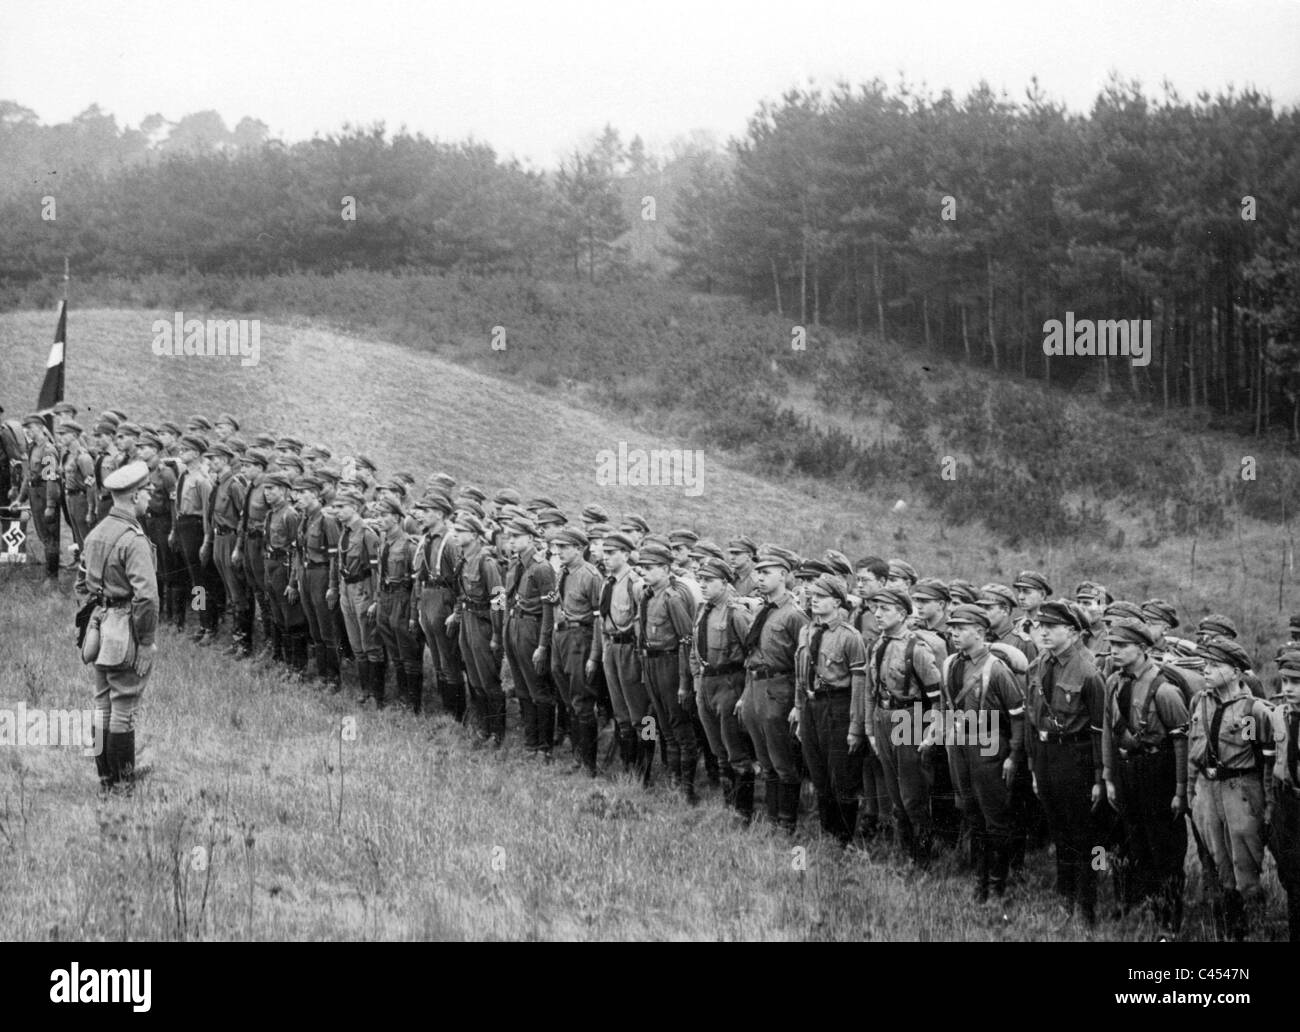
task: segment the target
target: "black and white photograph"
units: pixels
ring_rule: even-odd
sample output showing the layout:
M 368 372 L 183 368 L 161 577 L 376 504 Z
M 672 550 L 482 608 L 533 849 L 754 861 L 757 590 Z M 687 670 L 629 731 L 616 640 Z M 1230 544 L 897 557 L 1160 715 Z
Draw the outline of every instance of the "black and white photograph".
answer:
M 1300 3 L 1290 0 L 651 3 L 68 0 L 0 12 L 0 941 L 123 946 L 113 970 L 68 950 L 23 991 L 48 1002 L 164 1015 L 161 968 L 133 961 L 130 944 L 368 942 L 853 942 L 898 958 L 892 943 L 1075 943 L 1114 969 L 1093 994 L 1105 1013 L 1171 1005 L 1244 1015 L 1263 1000 L 1262 967 L 1300 937 L 1300 264 Z M 1123 964 L 1158 942 L 1176 962 Z

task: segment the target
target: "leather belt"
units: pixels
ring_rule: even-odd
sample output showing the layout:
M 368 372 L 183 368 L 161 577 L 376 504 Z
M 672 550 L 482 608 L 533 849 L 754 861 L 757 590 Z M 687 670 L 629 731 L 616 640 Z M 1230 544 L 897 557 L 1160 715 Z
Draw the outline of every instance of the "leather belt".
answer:
M 368 572 L 356 575 L 350 575 L 344 574 L 342 577 L 343 581 L 348 584 L 356 584 L 369 579 L 371 574 Z
M 311 569 L 324 568 L 329 566 L 329 560 L 320 561 L 306 560 L 304 562 L 306 567 Z
M 1222 781 L 1235 779 L 1257 773 L 1256 768 L 1239 768 L 1205 767 L 1199 770 L 1210 781 Z
M 636 636 L 634 631 L 615 631 L 606 635 L 606 641 L 615 644 L 634 644 L 636 640 Z
M 917 704 L 924 701 L 920 698 L 913 698 L 904 700 L 898 699 L 891 695 L 881 696 L 877 695 L 877 708 L 887 710 L 910 709 Z
M 266 557 L 273 560 L 282 560 L 290 558 L 291 553 L 289 549 L 285 548 L 268 548 L 265 552 Z
M 646 648 L 642 650 L 643 654 L 648 657 L 655 657 L 676 656 L 680 653 L 677 647 L 671 648 Z
M 761 666 L 748 668 L 748 673 L 752 675 L 755 681 L 762 681 L 792 677 L 793 670 L 780 670 L 773 668 Z
M 219 536 L 227 536 L 236 532 L 237 528 L 220 526 L 214 526 L 214 533 Z
M 852 689 L 851 685 L 842 686 L 824 685 L 820 687 L 807 689 L 806 693 L 809 698 L 814 699 L 826 699 L 848 695 L 851 695 Z
M 1058 744 L 1065 744 L 1080 743 L 1091 740 L 1091 731 L 1084 730 L 1079 732 L 1069 733 L 1064 733 L 1040 731 L 1039 735 L 1040 741 Z
M 701 662 L 702 676 L 709 677 L 719 677 L 741 672 L 745 669 L 742 660 L 718 664 L 712 664 Z

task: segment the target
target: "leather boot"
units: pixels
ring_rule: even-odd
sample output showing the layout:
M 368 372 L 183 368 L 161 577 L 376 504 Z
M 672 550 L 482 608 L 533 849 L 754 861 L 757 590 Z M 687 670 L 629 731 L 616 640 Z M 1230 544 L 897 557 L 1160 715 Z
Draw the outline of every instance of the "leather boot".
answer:
M 284 662 L 286 659 L 284 635 L 280 626 L 272 622 L 270 638 L 272 650 L 272 661 Z
M 917 867 L 922 870 L 927 870 L 931 859 L 933 839 L 933 832 L 929 827 L 919 830 L 914 836 L 914 844 L 912 854 L 912 858 Z
M 373 696 L 371 662 L 362 656 L 357 656 L 356 663 L 360 688 L 358 700 L 358 705 L 363 705 Z
M 325 679 L 329 686 L 329 694 L 338 694 L 342 689 L 341 661 L 339 652 L 337 647 L 323 646 L 324 654 L 327 664 Z
M 243 615 L 243 627 L 242 650 L 239 658 L 246 658 L 252 655 L 254 644 L 255 612 L 252 604 L 245 608 Z
M 594 713 L 586 715 L 575 715 L 574 726 L 579 730 L 579 738 L 578 751 L 582 766 L 587 776 L 593 778 L 597 776 L 597 762 L 598 728 Z
M 819 825 L 823 835 L 834 835 L 834 820 L 831 810 L 833 802 L 824 797 L 821 793 L 817 793 L 817 802 Z
M 735 794 L 735 811 L 747 828 L 752 823 L 754 808 L 754 799 L 755 777 L 753 770 L 748 770 L 741 774 L 737 783 Z
M 424 678 L 422 666 L 418 673 L 408 674 L 408 687 L 410 692 L 412 712 L 418 716 L 422 711 L 423 682 Z
M 697 766 L 695 763 L 682 764 L 680 780 L 682 795 L 687 804 L 693 806 L 699 802 L 695 787 L 696 770 Z
M 993 896 L 997 899 L 1003 899 L 1006 893 L 1010 863 L 1010 845 L 1004 840 L 991 844 L 991 886 Z M 990 848 L 990 844 L 986 842 L 986 850 Z
M 720 777 L 724 806 L 729 809 L 734 809 L 736 797 L 737 783 L 734 773 L 730 768 L 725 768 L 720 771 Z
M 243 610 L 235 609 L 232 616 L 231 642 L 221 651 L 221 655 L 232 656 L 238 656 L 243 651 L 242 644 L 244 632 Z
M 518 696 L 518 702 L 523 733 L 524 748 L 529 753 L 537 753 L 538 747 L 537 708 L 528 695 L 526 686 Z
M 856 798 L 851 800 L 834 804 L 836 816 L 835 827 L 835 834 L 841 846 L 846 848 L 851 841 L 856 828 L 859 803 Z
M 765 813 L 770 824 L 777 825 L 779 812 L 779 776 L 773 772 L 765 775 Z
M 134 731 L 108 734 L 106 746 L 108 753 L 107 763 L 111 788 L 129 792 L 133 782 L 135 758 Z
M 305 630 L 291 632 L 289 636 L 290 648 L 290 665 L 300 679 L 306 679 L 309 656 L 309 637 Z
M 1243 941 L 1249 933 L 1249 923 L 1246 912 L 1244 900 L 1240 892 L 1235 889 L 1225 891 L 1224 897 L 1224 906 L 1226 930 L 1228 938 L 1234 941 Z
M 983 835 L 977 832 L 971 831 L 970 848 L 972 865 L 975 871 L 976 881 L 974 896 L 974 901 L 981 904 L 988 901 L 990 884 L 990 861 L 988 845 Z
M 386 701 L 385 697 L 386 691 L 387 660 L 385 656 L 378 661 L 372 661 L 370 665 L 371 669 L 371 686 L 377 709 L 385 709 Z
M 648 788 L 652 785 L 654 760 L 656 751 L 656 742 L 652 739 L 637 738 L 637 772 L 640 783 L 643 788 Z
M 793 836 L 797 828 L 798 816 L 798 808 L 801 785 L 799 783 L 789 784 L 778 782 L 778 826 L 789 835 Z
M 626 774 L 632 772 L 636 766 L 638 755 L 635 731 L 630 722 L 616 722 L 616 733 L 622 772 Z
M 112 782 L 111 770 L 109 760 L 109 754 L 108 735 L 104 734 L 100 743 L 100 748 L 94 759 L 100 787 L 103 792 L 111 788 Z
M 554 703 L 549 702 L 535 703 L 535 714 L 534 718 L 537 736 L 537 750 L 546 760 L 550 759 L 553 747 L 554 731 Z
M 409 688 L 407 675 L 401 664 L 398 662 L 393 664 L 393 670 L 395 686 L 394 701 L 399 708 L 406 708 L 408 704 Z

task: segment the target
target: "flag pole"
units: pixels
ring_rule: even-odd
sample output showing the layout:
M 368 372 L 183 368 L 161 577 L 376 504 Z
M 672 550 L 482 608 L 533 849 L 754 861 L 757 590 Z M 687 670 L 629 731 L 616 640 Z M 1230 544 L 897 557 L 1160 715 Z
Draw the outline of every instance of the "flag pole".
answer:
M 69 271 L 69 258 L 65 255 L 64 261 L 63 284 L 63 315 L 66 320 L 69 282 L 70 278 Z M 66 332 L 64 333 L 65 339 L 63 359 L 63 375 L 64 395 L 66 396 L 67 351 L 66 340 Z

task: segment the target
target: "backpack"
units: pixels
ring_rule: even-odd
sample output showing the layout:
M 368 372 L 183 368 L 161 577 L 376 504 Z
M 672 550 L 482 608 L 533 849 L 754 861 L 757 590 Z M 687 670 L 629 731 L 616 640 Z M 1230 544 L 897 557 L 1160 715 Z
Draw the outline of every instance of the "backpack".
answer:
M 1157 659 L 1156 665 L 1167 681 L 1175 685 L 1183 695 L 1185 703 L 1190 707 L 1193 698 L 1206 687 L 1206 681 L 1198 666 L 1182 665 L 1186 660 Z
M 981 682 L 978 703 L 982 704 L 988 690 L 995 664 L 999 666 L 1015 677 L 1023 678 L 1028 668 L 1028 663 L 1023 653 L 1016 647 L 1000 643 L 990 643 L 990 650 L 993 660 L 985 664 L 981 674 Z M 948 687 L 950 671 L 960 652 L 952 652 L 945 658 L 941 673 L 941 682 L 943 686 Z

